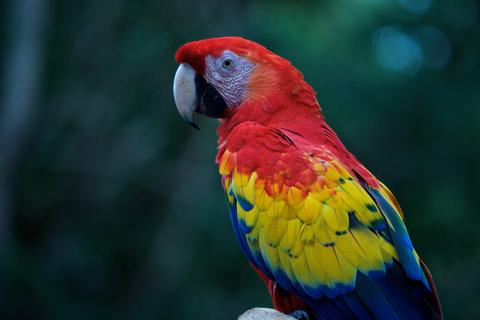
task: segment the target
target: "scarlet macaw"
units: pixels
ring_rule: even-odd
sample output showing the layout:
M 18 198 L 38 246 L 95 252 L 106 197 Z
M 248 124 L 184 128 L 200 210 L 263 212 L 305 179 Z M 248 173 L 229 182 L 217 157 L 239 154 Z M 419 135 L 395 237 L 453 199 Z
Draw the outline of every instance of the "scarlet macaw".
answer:
M 415 251 L 403 220 L 403 214 L 393 194 L 349 152 L 326 122 L 316 98 L 316 92 L 304 80 L 302 75 L 290 62 L 256 43 L 239 37 L 223 37 L 190 42 L 180 47 L 176 53 L 176 60 L 180 65 L 174 78 L 174 96 L 177 108 L 183 118 L 196 128 L 194 112 L 219 119 L 217 161 L 228 204 L 230 216 L 237 239 L 250 263 L 267 285 L 276 309 L 286 313 L 303 310 L 313 319 L 442 319 L 442 312 L 431 275 Z

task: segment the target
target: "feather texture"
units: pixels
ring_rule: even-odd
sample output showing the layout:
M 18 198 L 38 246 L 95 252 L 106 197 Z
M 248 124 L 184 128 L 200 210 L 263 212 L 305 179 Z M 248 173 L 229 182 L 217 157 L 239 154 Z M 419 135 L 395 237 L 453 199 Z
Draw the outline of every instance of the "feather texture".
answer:
M 356 318 L 420 319 L 434 310 L 433 293 L 405 227 L 403 216 L 391 192 L 379 182 L 376 187 L 367 184 L 363 178 L 347 168 L 335 154 L 327 149 L 312 146 L 308 148 L 293 136 L 287 139 L 276 131 L 253 123 L 239 124 L 230 138 L 233 145 L 227 144 L 218 161 L 227 196 L 233 212 L 232 218 L 242 247 L 252 263 L 260 272 L 279 284 L 281 288 L 303 298 L 319 319 L 335 311 L 339 319 Z M 248 146 L 235 144 L 237 137 L 248 138 Z
M 254 68 L 249 76 L 248 90 L 240 104 L 227 110 L 217 131 L 219 138 L 219 150 L 216 158 L 224 187 L 234 231 L 240 245 L 253 267 L 268 286 L 275 308 L 288 313 L 298 308 L 304 309 L 315 319 L 437 319 L 443 317 L 431 276 L 416 252 L 406 228 L 401 210 L 393 194 L 347 150 L 336 134 L 326 123 L 314 90 L 304 80 L 302 74 L 285 59 L 254 42 L 237 37 L 225 37 L 202 40 L 185 44 L 176 52 L 176 61 L 190 65 L 200 75 L 205 75 L 207 58 L 218 58 L 227 50 L 247 59 Z

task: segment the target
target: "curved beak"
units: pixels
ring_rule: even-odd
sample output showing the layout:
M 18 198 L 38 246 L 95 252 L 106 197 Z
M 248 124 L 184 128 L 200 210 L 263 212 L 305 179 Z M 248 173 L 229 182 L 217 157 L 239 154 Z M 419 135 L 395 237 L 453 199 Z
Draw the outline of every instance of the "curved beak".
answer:
M 195 121 L 195 113 L 200 113 L 213 118 L 222 118 L 225 114 L 227 107 L 226 102 L 216 89 L 210 84 L 188 64 L 182 63 L 178 68 L 175 74 L 173 88 L 174 98 L 177 109 L 184 120 L 197 129 L 199 128 Z

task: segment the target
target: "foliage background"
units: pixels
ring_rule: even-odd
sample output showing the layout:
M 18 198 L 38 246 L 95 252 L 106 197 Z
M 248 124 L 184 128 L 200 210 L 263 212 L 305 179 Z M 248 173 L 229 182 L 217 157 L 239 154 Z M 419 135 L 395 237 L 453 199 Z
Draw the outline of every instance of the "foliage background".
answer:
M 194 1 L 112 0 L 98 1 L 8 0 L 0 3 L 0 319 L 231 319 L 250 307 L 271 305 L 265 289 L 250 269 L 235 242 L 227 215 L 214 160 L 216 150 L 215 121 L 202 118 L 198 133 L 182 122 L 173 105 L 172 81 L 176 66 L 173 56 L 177 47 L 189 40 L 222 35 L 241 35 L 259 42 L 292 61 L 316 90 L 329 122 L 352 151 L 395 192 L 405 210 L 409 229 L 417 248 L 435 276 L 447 319 L 480 319 L 480 245 L 478 191 L 480 152 L 480 49 L 479 2 L 472 0 L 438 0 L 224 1 L 214 0 Z

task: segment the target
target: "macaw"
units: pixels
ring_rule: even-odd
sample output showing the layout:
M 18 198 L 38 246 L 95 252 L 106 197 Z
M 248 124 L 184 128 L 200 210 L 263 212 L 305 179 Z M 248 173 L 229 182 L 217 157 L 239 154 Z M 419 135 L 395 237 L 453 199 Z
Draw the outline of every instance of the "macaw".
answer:
M 239 37 L 221 37 L 189 42 L 179 48 L 174 57 L 179 64 L 174 80 L 174 98 L 178 111 L 187 122 L 196 128 L 195 113 L 219 119 L 217 162 L 234 232 L 240 246 L 252 266 L 267 285 L 275 309 L 285 313 L 307 314 L 310 319 L 442 319 L 442 312 L 432 277 L 415 250 L 406 228 L 402 211 L 391 191 L 369 171 L 348 151 L 332 128 L 327 124 L 313 89 L 304 79 L 302 74 L 288 61 L 259 44 Z

